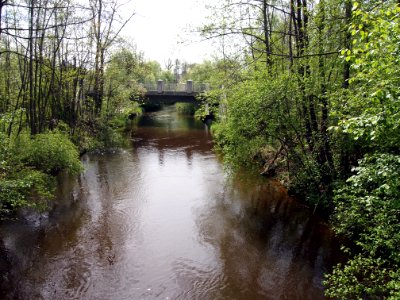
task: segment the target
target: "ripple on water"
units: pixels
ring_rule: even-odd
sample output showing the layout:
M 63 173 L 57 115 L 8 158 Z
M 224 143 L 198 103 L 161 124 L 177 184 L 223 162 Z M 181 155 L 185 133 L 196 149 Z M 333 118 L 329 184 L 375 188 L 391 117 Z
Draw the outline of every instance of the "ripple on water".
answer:
M 85 294 L 91 284 L 92 272 L 92 267 L 90 263 L 84 262 L 77 262 L 67 266 L 67 267 L 62 270 L 63 280 L 66 284 L 65 289 L 65 295 L 72 299 L 85 299 Z
M 224 275 L 218 267 L 218 266 L 207 265 L 191 259 L 185 258 L 181 258 L 173 264 L 173 268 L 177 283 L 179 287 L 179 292 L 174 295 L 174 299 L 216 299 L 222 290 L 226 288 L 227 284 Z

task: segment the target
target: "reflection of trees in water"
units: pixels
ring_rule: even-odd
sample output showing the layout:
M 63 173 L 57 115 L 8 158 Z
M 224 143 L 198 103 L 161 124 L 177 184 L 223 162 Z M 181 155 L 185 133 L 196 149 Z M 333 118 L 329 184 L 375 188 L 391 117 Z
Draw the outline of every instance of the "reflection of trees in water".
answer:
M 137 129 L 134 135 L 135 140 L 134 147 L 141 147 L 152 146 L 160 150 L 172 150 L 177 149 L 190 148 L 201 153 L 208 152 L 210 151 L 212 142 L 210 136 L 211 135 L 206 134 L 204 130 L 194 130 L 189 132 L 185 131 L 176 130 L 167 132 L 162 128 L 148 128 L 146 127 Z
M 323 299 L 322 285 L 323 275 L 335 260 L 334 253 L 337 249 L 330 232 L 310 211 L 288 196 L 280 186 L 272 182 L 268 183 L 253 182 L 253 178 L 245 179 L 241 178 L 226 183 L 225 192 L 209 206 L 205 207 L 197 222 L 202 234 L 203 242 L 211 244 L 218 251 L 222 269 L 221 273 L 225 275 L 225 287 L 221 296 L 239 299 L 260 299 L 264 297 L 275 299 L 283 298 L 288 299 Z
M 160 165 L 164 165 L 164 156 L 166 152 L 177 151 L 184 153 L 187 159 L 187 163 L 191 165 L 194 153 L 204 154 L 210 152 L 212 147 L 211 136 L 203 123 L 189 116 L 179 115 L 176 111 L 174 106 L 167 106 L 162 110 L 157 112 L 146 114 L 138 119 L 136 128 L 132 136 L 135 138 L 134 147 L 140 148 L 141 147 L 146 148 L 150 146 L 157 149 L 158 153 L 158 160 Z
M 146 114 L 138 118 L 137 127 L 142 128 L 150 127 L 155 128 L 163 128 L 165 132 L 174 131 L 176 130 L 181 131 L 186 131 L 199 130 L 204 129 L 204 124 L 200 121 L 195 119 L 191 116 L 181 115 L 176 112 L 174 106 L 170 107 L 167 106 L 166 108 L 160 111 Z
M 13 245 L 9 245 L 7 251 L 10 257 L 11 261 L 10 269 L 13 273 L 7 290 L 4 291 L 7 295 L 6 299 L 25 299 L 40 298 L 41 291 L 41 287 L 44 294 L 47 290 L 42 286 L 43 274 L 52 274 L 55 268 L 50 261 L 67 247 L 72 245 L 76 245 L 78 238 L 78 230 L 81 226 L 86 215 L 85 206 L 80 200 L 85 194 L 82 188 L 85 174 L 80 175 L 77 180 L 65 174 L 61 174 L 58 178 L 58 187 L 56 193 L 56 198 L 51 204 L 53 208 L 50 212 L 48 218 L 37 215 L 27 222 L 21 220 L 7 226 L 3 223 L 3 237 L 11 236 L 14 241 Z M 56 269 L 58 274 L 53 274 L 54 281 L 61 280 L 60 273 L 60 269 Z M 55 284 L 52 288 L 56 288 Z
M 286 192 L 277 184 L 268 184 L 246 174 L 226 183 L 219 165 L 206 164 L 207 169 L 199 183 L 204 191 L 204 207 L 194 207 L 199 242 L 205 247 L 206 258 L 179 259 L 172 262 L 178 286 L 182 288 L 176 298 L 223 299 L 255 299 L 286 298 L 317 299 L 322 297 L 319 287 L 322 272 L 329 268 L 333 249 L 329 233 L 309 211 L 287 196 Z M 165 164 L 166 155 L 178 152 L 190 165 L 195 155 L 209 156 L 212 146 L 209 134 L 203 130 L 180 130 L 171 121 L 168 127 L 139 127 L 134 130 L 134 147 L 125 154 L 96 156 L 89 156 L 85 173 L 80 176 L 78 182 L 65 180 L 59 191 L 59 204 L 49 217 L 50 227 L 30 238 L 28 233 L 21 234 L 22 239 L 33 240 L 35 245 L 40 245 L 34 260 L 32 255 L 29 260 L 34 262 L 27 271 L 26 278 L 18 283 L 20 290 L 28 296 L 50 298 L 55 289 L 70 298 L 79 297 L 79 293 L 91 287 L 87 284 L 94 280 L 116 288 L 131 287 L 138 274 L 131 264 L 136 259 L 135 255 L 127 255 L 126 249 L 136 249 L 134 245 L 142 242 L 144 231 L 138 229 L 143 218 L 141 214 L 146 197 L 143 193 L 142 178 L 150 172 L 147 167 L 153 163 Z M 114 261 L 117 265 L 118 273 L 107 272 Z M 186 118 L 180 126 L 198 126 Z M 98 287 L 101 292 L 113 293 Z M 147 155 L 141 164 L 142 154 Z M 90 276 L 104 276 L 96 279 Z M 25 242 L 25 247 L 33 245 Z
M 210 136 L 202 130 L 194 130 L 189 132 L 183 131 L 175 131 L 165 132 L 164 129 L 150 128 L 140 128 L 136 131 L 134 136 L 136 140 L 134 144 L 136 148 L 143 148 L 145 149 L 149 147 L 154 148 L 157 150 L 159 164 L 164 165 L 164 157 L 167 152 L 182 152 L 186 157 L 189 166 L 192 162 L 194 154 L 209 154 L 212 149 L 212 144 Z
M 130 190 L 138 183 L 131 180 L 133 171 L 137 173 L 133 176 L 140 177 L 140 165 L 134 167 L 130 162 L 135 161 L 136 152 L 116 155 L 108 154 L 101 156 L 93 155 L 89 158 L 84 159 L 85 171 L 76 179 L 65 176 L 60 178 L 55 207 L 51 212 L 47 223 L 38 228 L 19 224 L 23 233 L 18 237 L 21 241 L 16 252 L 18 256 L 22 255 L 24 260 L 17 259 L 18 264 L 22 265 L 15 271 L 19 274 L 11 284 L 18 294 L 14 294 L 15 298 L 27 299 L 36 298 L 52 298 L 54 291 L 69 298 L 75 298 L 88 289 L 93 278 L 92 272 L 99 268 L 107 269 L 114 261 L 119 259 L 123 249 L 122 245 L 126 239 L 126 219 L 121 213 L 122 209 L 117 207 L 118 201 L 126 192 L 123 188 L 129 186 Z M 16 236 L 16 229 L 12 228 L 12 234 Z M 10 296 L 15 292 L 6 292 Z

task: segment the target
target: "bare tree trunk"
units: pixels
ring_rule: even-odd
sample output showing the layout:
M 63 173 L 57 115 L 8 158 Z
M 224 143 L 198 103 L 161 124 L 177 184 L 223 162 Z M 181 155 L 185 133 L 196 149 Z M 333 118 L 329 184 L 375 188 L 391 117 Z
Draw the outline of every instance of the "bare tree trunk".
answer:
M 352 1 L 350 0 L 345 0 L 345 22 L 346 32 L 344 45 L 346 49 L 351 49 L 351 35 L 349 29 L 350 24 L 352 16 Z M 350 71 L 350 66 L 351 66 L 349 61 L 345 61 L 343 67 L 343 78 L 342 87 L 346 89 L 349 87 Z
M 32 0 L 28 3 L 30 4 L 29 13 L 30 11 L 29 24 L 29 39 L 28 43 L 29 51 L 29 62 L 28 71 L 29 77 L 28 75 L 29 85 L 29 110 L 28 114 L 31 132 L 32 136 L 37 133 L 36 126 L 36 100 L 34 96 L 35 83 L 34 72 L 34 48 L 35 40 L 33 32 L 34 32 L 34 16 L 35 16 L 34 12 L 35 0 Z
M 97 116 L 101 112 L 102 96 L 101 85 L 100 81 L 101 71 L 100 72 L 101 64 L 101 54 L 102 50 L 101 35 L 101 28 L 103 1 L 99 0 L 95 2 L 96 7 L 94 8 L 96 9 L 93 13 L 94 15 L 97 14 L 97 20 L 94 26 L 94 32 L 96 47 L 95 60 L 94 95 L 95 112 Z
M 328 184 L 331 182 L 333 174 L 332 173 L 334 168 L 333 161 L 333 157 L 330 145 L 330 140 L 328 132 L 328 126 L 329 106 L 327 96 L 326 77 L 324 57 L 319 55 L 318 60 L 319 75 L 322 80 L 321 81 L 320 101 L 321 105 L 321 116 L 320 135 L 321 139 L 319 152 L 319 161 L 321 165 L 324 165 L 330 169 L 324 168 L 322 176 L 322 180 L 324 184 Z M 325 23 L 325 0 L 321 0 L 319 4 L 320 13 L 320 17 L 318 27 L 318 35 L 319 53 L 323 53 L 323 40 L 325 37 L 324 33 Z
M 263 13 L 263 27 L 264 41 L 266 56 L 266 61 L 267 67 L 271 65 L 272 64 L 271 57 L 270 35 L 269 20 L 269 18 L 267 0 L 263 0 L 262 15 Z

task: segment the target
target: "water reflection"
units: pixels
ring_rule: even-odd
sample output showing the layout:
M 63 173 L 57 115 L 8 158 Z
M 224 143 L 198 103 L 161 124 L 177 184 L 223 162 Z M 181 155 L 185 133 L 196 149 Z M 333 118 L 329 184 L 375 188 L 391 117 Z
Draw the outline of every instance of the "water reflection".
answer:
M 323 278 L 323 274 L 330 267 L 328 262 L 332 260 L 336 246 L 329 230 L 324 226 L 303 207 L 290 198 L 280 186 L 273 182 L 264 182 L 258 178 L 254 178 L 248 175 L 243 179 L 243 174 L 225 186 L 225 190 L 214 202 L 210 202 L 202 212 L 197 221 L 201 230 L 203 242 L 212 244 L 214 248 L 218 249 L 222 264 L 222 269 L 227 285 L 222 288 L 222 296 L 231 299 L 256 299 L 265 297 L 269 299 L 316 299 L 323 298 L 321 282 Z M 208 211 L 217 211 L 210 215 Z
M 13 254 L 13 290 L 7 291 L 6 299 L 263 299 L 323 299 L 321 277 L 335 259 L 336 245 L 329 230 L 304 207 L 289 197 L 279 185 L 247 174 L 239 174 L 234 178 L 227 178 L 213 152 L 211 139 L 203 124 L 192 119 L 179 117 L 170 108 L 144 116 L 135 127 L 132 148 L 102 155 L 89 155 L 84 157 L 85 172 L 76 180 L 66 177 L 61 179 L 57 205 L 54 211 L 39 222 L 15 223 L 2 226 L 0 233 L 9 252 Z

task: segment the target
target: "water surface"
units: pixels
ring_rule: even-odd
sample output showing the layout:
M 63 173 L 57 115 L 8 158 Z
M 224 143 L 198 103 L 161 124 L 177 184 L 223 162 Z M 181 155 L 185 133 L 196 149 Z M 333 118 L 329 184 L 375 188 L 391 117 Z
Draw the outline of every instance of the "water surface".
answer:
M 284 189 L 276 182 L 245 174 L 228 177 L 212 150 L 212 139 L 206 126 L 192 118 L 178 116 L 170 106 L 161 111 L 143 116 L 139 121 L 132 137 L 131 147 L 108 153 L 87 155 L 83 157 L 85 172 L 78 178 L 61 177 L 56 208 L 48 215 L 3 225 L 0 230 L 4 245 L 10 255 L 13 272 L 11 290 L 4 291 L 5 298 L 28 299 L 323 299 L 322 274 L 328 270 L 335 259 L 336 244 L 329 229 L 305 207 L 287 195 Z

